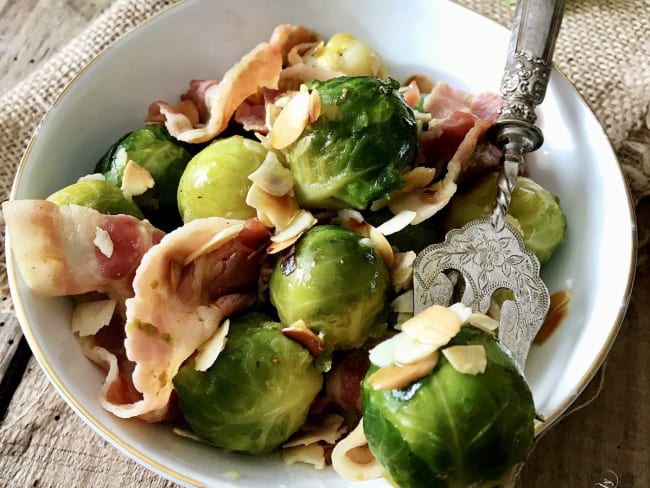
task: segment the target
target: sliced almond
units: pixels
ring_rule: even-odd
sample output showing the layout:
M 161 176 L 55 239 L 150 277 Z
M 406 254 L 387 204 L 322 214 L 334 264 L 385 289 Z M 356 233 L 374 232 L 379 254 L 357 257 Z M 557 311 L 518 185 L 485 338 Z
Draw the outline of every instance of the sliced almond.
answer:
M 412 313 L 401 312 L 396 315 L 395 320 L 394 328 L 397 330 L 401 331 L 401 328 L 404 323 L 411 319 L 414 315 L 413 313 Z
M 446 307 L 438 305 L 433 305 L 423 310 L 402 325 L 402 331 L 406 334 L 420 342 L 438 347 L 446 345 L 460 330 L 462 324 L 457 315 Z
M 244 223 L 240 223 L 229 226 L 216 234 L 210 239 L 197 248 L 188 256 L 187 256 L 183 262 L 183 266 L 185 266 L 202 256 L 207 254 L 221 247 L 224 243 L 229 241 L 238 235 L 244 227 Z
M 391 302 L 390 306 L 392 311 L 400 313 L 414 313 L 414 294 L 413 290 L 408 290 L 397 297 Z
M 456 371 L 463 374 L 475 375 L 484 373 L 487 366 L 487 358 L 485 349 L 483 345 L 459 345 L 452 346 L 442 349 L 442 353 Z
M 427 186 L 432 182 L 436 172 L 435 168 L 431 168 L 422 166 L 419 166 L 406 173 L 404 177 L 405 183 L 403 187 L 395 191 L 395 192 L 405 193 L 409 192 L 417 188 L 423 188 Z
M 479 313 L 472 313 L 469 317 L 467 321 L 469 324 L 491 335 L 495 335 L 497 330 L 499 326 L 499 322 L 491 317 L 487 315 Z
M 301 433 L 293 437 L 281 446 L 284 448 L 302 445 L 308 445 L 320 442 L 325 442 L 329 444 L 335 444 L 342 434 L 341 427 L 343 425 L 344 419 L 340 415 L 334 414 L 329 414 L 323 421 L 322 425 L 308 432 Z
M 132 160 L 129 160 L 124 169 L 122 180 L 121 189 L 125 196 L 130 199 L 133 196 L 141 195 L 151 188 L 155 185 L 155 181 L 149 171 Z
M 284 250 L 289 248 L 295 244 L 302 235 L 297 235 L 292 238 L 285 240 L 281 242 L 271 242 L 267 249 L 267 254 L 271 255 L 276 254 Z
M 320 117 L 321 111 L 322 106 L 320 96 L 317 90 L 315 89 L 311 91 L 309 98 L 309 120 L 308 118 L 309 123 L 313 123 Z
M 289 326 L 282 329 L 282 332 L 284 336 L 296 341 L 308 349 L 313 356 L 317 356 L 323 352 L 325 345 L 322 339 L 317 336 L 313 331 L 306 327 L 304 321 L 300 320 Z
M 315 225 L 318 221 L 309 211 L 301 209 L 293 216 L 288 226 L 278 233 L 271 237 L 271 241 L 276 242 L 282 242 L 284 241 L 300 235 L 308 230 Z
M 397 293 L 398 292 L 412 288 L 412 283 L 414 266 L 414 262 L 416 258 L 416 253 L 412 251 L 405 252 L 399 252 L 394 254 L 394 260 L 391 269 L 391 279 L 393 287 Z
M 292 465 L 297 463 L 301 463 L 311 465 L 314 469 L 321 470 L 325 468 L 325 452 L 323 447 L 319 444 L 311 444 L 309 445 L 300 445 L 291 447 L 283 448 L 281 452 L 283 462 L 287 465 Z
M 378 344 L 369 351 L 369 359 L 372 364 L 379 367 L 385 367 L 394 364 L 395 349 L 403 337 L 403 334 L 397 334 L 392 337 L 384 340 Z
M 109 233 L 105 230 L 97 226 L 95 236 L 93 243 L 99 250 L 102 254 L 108 258 L 112 256 L 114 249 L 114 245 Z
M 176 427 L 172 429 L 172 432 L 176 435 L 180 437 L 191 439 L 195 441 L 203 443 L 208 444 L 208 442 L 195 434 L 195 433 L 189 430 L 181 428 Z
M 377 251 L 384 262 L 386 267 L 390 269 L 393 263 L 394 259 L 394 252 L 391 245 L 384 235 L 375 228 L 369 225 L 368 237 L 375 243 Z
M 77 304 L 73 312 L 71 322 L 71 330 L 80 337 L 84 337 L 94 335 L 102 328 L 110 323 L 116 306 L 116 301 L 112 299 L 107 299 L 98 301 L 84 302 Z
M 439 347 L 439 346 L 422 342 L 408 335 L 402 331 L 401 335 L 402 339 L 398 343 L 394 352 L 394 363 L 401 365 L 406 365 L 415 363 L 424 359 L 432 355 Z
M 276 196 L 280 196 L 289 194 L 293 188 L 294 181 L 293 176 L 290 170 L 282 165 L 275 154 L 269 150 L 263 162 L 258 169 L 249 175 L 248 179 L 257 184 L 265 191 L 270 194 Z
M 456 314 L 462 324 L 468 321 L 473 313 L 472 309 L 461 302 L 457 302 L 449 306 L 449 310 Z
M 344 439 L 337 443 L 332 452 L 332 466 L 337 473 L 345 479 L 356 481 L 362 481 L 380 478 L 382 475 L 382 468 L 369 450 L 363 427 L 363 421 L 361 420 L 355 429 L 348 434 Z M 365 450 L 364 455 L 360 455 L 359 449 Z
M 290 145 L 298 139 L 309 122 L 310 114 L 310 94 L 304 91 L 300 91 L 293 96 L 279 114 L 272 127 L 270 134 L 270 145 L 275 149 L 282 149 Z
M 386 236 L 394 234 L 404 229 L 412 222 L 416 215 L 416 212 L 409 210 L 404 210 L 382 224 L 376 228 L 379 232 Z
M 265 224 L 268 222 L 279 231 L 285 230 L 298 211 L 297 205 L 292 197 L 288 195 L 279 196 L 273 195 L 265 191 L 260 185 L 253 183 L 248 191 L 246 199 L 246 204 L 256 209 L 258 215 L 258 219 Z
M 94 174 L 89 174 L 78 178 L 77 182 L 92 181 L 106 181 L 106 179 L 104 175 L 100 173 L 92 173 Z
M 230 324 L 229 319 L 226 319 L 218 328 L 211 338 L 199 347 L 195 360 L 194 366 L 196 371 L 205 371 L 213 365 L 224 348 L 226 343 Z
M 368 379 L 368 383 L 372 386 L 374 390 L 380 390 L 401 389 L 422 378 L 431 373 L 437 364 L 439 359 L 439 351 L 435 350 L 430 356 L 411 364 L 399 365 L 395 364 L 380 368 L 371 375 Z

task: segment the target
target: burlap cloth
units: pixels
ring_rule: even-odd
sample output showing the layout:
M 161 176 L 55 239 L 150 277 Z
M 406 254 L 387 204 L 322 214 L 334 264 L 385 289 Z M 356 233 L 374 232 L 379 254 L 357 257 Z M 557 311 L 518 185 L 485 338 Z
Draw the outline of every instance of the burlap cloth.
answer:
M 624 170 L 635 204 L 650 193 L 650 0 L 568 0 L 555 55 L 555 63 L 585 99 L 601 122 Z M 0 97 L 0 202 L 8 197 L 16 169 L 33 131 L 46 111 L 67 84 L 97 53 L 111 45 L 121 35 L 166 7 L 175 4 L 179 0 L 118 0 L 64 48 L 20 84 Z M 456 0 L 456 2 L 506 26 L 510 25 L 514 9 L 508 0 Z M 0 296 L 8 296 L 4 252 L 2 247 L 0 258 Z M 11 300 L 5 300 L 0 307 L 0 315 L 12 313 Z M 640 247 L 646 244 L 646 231 L 639 229 Z M 455 42 L 474 42 L 469 34 L 463 34 Z M 0 221 L 0 232 L 5 224 Z

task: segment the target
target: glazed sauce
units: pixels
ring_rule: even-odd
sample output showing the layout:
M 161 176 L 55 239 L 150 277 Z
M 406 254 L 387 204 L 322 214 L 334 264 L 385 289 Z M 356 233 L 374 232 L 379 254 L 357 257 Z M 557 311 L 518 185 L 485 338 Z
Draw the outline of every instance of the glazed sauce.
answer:
M 546 318 L 534 340 L 534 344 L 541 345 L 546 341 L 559 326 L 568 315 L 569 309 L 569 304 L 571 297 L 571 293 L 565 289 L 552 294 L 550 297 L 550 306 Z

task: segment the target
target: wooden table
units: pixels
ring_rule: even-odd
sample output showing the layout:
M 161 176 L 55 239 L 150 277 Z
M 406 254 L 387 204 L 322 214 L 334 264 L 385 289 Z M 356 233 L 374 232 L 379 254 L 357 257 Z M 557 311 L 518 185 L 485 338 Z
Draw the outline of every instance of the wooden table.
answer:
M 560 422 L 539 441 L 518 486 L 528 488 L 556 487 L 579 488 L 595 487 L 648 488 L 650 483 L 650 332 L 647 307 L 650 297 L 650 274 L 648 270 L 647 230 L 650 223 L 650 205 L 643 203 L 637 208 L 640 244 L 636 285 L 624 324 L 608 358 L 606 369 L 601 371 L 574 405 L 584 407 Z M 12 319 L 0 324 L 0 487 L 136 487 L 171 487 L 176 486 L 141 467 L 107 444 L 79 419 L 50 386 L 21 337 L 17 323 Z M 113 0 L 0 0 L 0 94 L 8 90 L 33 70 L 111 4 Z

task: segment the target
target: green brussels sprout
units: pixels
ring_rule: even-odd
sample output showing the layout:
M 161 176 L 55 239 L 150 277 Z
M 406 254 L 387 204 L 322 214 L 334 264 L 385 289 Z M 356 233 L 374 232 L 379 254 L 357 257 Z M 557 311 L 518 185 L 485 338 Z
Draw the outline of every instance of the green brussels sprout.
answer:
M 271 303 L 275 306 L 283 324 L 289 324 L 302 319 L 308 328 L 323 337 L 326 347 L 346 349 L 359 347 L 366 341 L 373 327 L 382 315 L 390 286 L 390 278 L 387 268 L 376 250 L 357 232 L 333 225 L 323 225 L 312 228 L 298 242 L 295 251 L 277 262 L 270 279 L 269 287 Z
M 196 434 L 215 445 L 230 450 L 255 454 L 270 451 L 284 442 L 305 422 L 311 404 L 322 387 L 322 374 L 315 370 L 311 354 L 297 342 L 284 336 L 281 330 L 281 325 L 262 313 L 249 312 L 230 319 L 231 323 L 225 347 L 213 365 L 206 372 L 197 371 L 192 363 L 183 366 L 173 379 L 174 386 L 184 418 Z
M 444 230 L 437 219 L 428 219 L 417 225 L 410 225 L 399 231 L 386 237 L 390 244 L 403 252 L 411 250 L 417 253 L 429 245 L 444 240 Z M 378 211 L 364 213 L 364 218 L 367 222 L 376 227 L 393 217 L 392 213 L 388 208 L 384 208 Z
M 47 197 L 48 200 L 60 206 L 74 204 L 92 208 L 101 213 L 113 215 L 122 214 L 130 215 L 140 219 L 143 219 L 143 214 L 135 203 L 125 197 L 120 188 L 106 181 L 102 180 L 86 179 L 70 185 L 59 190 Z
M 95 171 L 103 174 L 107 181 L 119 187 L 122 185 L 123 174 L 128 161 L 132 160 L 147 170 L 152 176 L 155 182 L 154 186 L 142 195 L 135 196 L 134 200 L 144 212 L 146 216 L 154 221 L 167 218 L 178 221 L 178 214 L 176 196 L 178 184 L 181 176 L 192 155 L 181 143 L 170 136 L 164 125 L 160 124 L 154 124 L 129 132 L 115 143 L 102 157 L 96 165 Z
M 339 77 L 324 81 L 312 81 L 307 84 L 319 92 L 321 103 L 321 113 L 318 119 L 307 126 L 297 141 L 286 148 L 285 154 L 294 178 L 295 191 L 298 201 L 303 208 L 350 208 L 365 209 L 372 201 L 403 185 L 402 171 L 413 161 L 418 145 L 418 133 L 413 113 L 397 91 L 399 84 L 395 81 L 362 76 L 358 77 Z
M 258 142 L 237 135 L 216 141 L 202 150 L 191 159 L 182 176 L 178 188 L 178 204 L 182 219 L 185 223 L 198 218 L 217 216 L 225 218 L 240 219 L 244 220 L 256 216 L 256 211 L 245 203 L 246 197 L 252 183 L 247 177 L 260 166 L 267 154 L 267 150 Z
M 503 482 L 511 473 L 514 467 L 526 460 L 534 441 L 534 401 L 528 386 L 520 371 L 509 355 L 493 337 L 471 326 L 464 326 L 449 345 L 483 345 L 486 351 L 487 366 L 484 372 L 476 375 L 457 372 L 442 354 L 436 367 L 430 374 L 402 389 L 376 391 L 367 380 L 378 368 L 372 365 L 362 383 L 363 424 L 369 447 L 389 478 L 400 488 L 463 488 L 471 486 L 475 488 L 491 488 Z
M 537 183 L 527 177 L 518 177 L 509 209 L 509 214 L 517 220 L 528 250 L 535 254 L 541 263 L 547 262 L 555 251 L 564 241 L 567 225 L 565 216 L 559 204 L 559 199 Z M 460 227 L 474 219 L 489 216 L 492 210 L 496 193 L 496 184 L 497 174 L 493 172 L 483 176 L 453 197 L 447 210 L 444 224 L 447 230 Z

